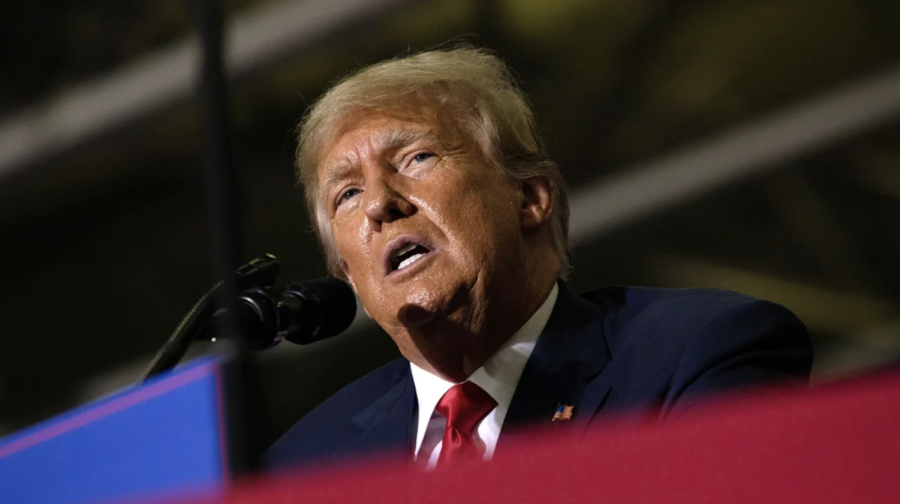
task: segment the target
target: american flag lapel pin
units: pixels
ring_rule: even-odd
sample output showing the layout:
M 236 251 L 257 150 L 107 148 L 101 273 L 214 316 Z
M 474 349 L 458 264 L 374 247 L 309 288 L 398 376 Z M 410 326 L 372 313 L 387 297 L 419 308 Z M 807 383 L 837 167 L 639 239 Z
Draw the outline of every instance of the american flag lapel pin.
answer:
M 557 408 L 553 416 L 552 421 L 567 421 L 572 419 L 573 412 L 574 406 L 570 405 L 566 405 L 559 403 Z

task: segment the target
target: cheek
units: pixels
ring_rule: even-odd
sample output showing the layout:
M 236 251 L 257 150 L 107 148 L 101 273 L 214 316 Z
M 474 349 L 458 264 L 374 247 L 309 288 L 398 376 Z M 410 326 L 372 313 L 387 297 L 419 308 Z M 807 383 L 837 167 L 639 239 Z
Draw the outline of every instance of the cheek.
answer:
M 346 262 L 351 274 L 356 273 L 358 274 L 367 256 L 367 251 L 366 228 L 367 224 L 365 220 L 358 222 L 351 216 L 346 216 L 336 217 L 332 222 L 331 227 L 333 234 L 336 248 L 342 259 Z
M 482 181 L 474 180 L 457 191 L 457 196 L 451 200 L 451 204 L 458 210 L 457 230 L 461 237 L 465 237 L 470 242 L 474 241 L 480 245 L 482 249 L 492 249 L 507 242 L 514 234 L 518 227 L 518 215 L 514 194 L 506 184 L 494 183 L 490 180 Z

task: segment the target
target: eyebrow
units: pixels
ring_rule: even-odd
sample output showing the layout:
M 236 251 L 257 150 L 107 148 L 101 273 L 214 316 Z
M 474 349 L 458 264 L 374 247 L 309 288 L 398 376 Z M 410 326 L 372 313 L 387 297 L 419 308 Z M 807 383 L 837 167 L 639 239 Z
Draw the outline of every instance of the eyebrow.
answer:
M 385 153 L 391 153 L 405 146 L 422 141 L 429 141 L 441 143 L 439 137 L 429 129 L 419 129 L 401 128 L 377 133 L 374 142 L 376 151 L 380 154 Z M 330 195 L 332 188 L 348 177 L 354 171 L 353 162 L 348 159 L 344 159 L 332 166 L 322 178 L 319 188 L 320 199 Z
M 376 144 L 380 151 L 389 152 L 397 150 L 405 146 L 421 141 L 431 141 L 440 143 L 438 136 L 429 129 L 410 129 L 402 128 L 388 131 L 376 138 Z
M 320 184 L 319 189 L 319 198 L 323 199 L 329 195 L 333 187 L 339 184 L 342 180 L 346 179 L 353 170 L 353 166 L 348 161 L 342 161 L 327 172 Z

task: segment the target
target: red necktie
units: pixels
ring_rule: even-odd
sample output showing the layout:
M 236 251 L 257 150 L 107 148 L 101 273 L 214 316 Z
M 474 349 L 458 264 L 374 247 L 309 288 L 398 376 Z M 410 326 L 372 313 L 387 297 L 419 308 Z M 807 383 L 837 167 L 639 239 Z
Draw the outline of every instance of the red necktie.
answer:
M 435 409 L 447 419 L 441 450 L 438 461 L 438 466 L 445 466 L 453 464 L 460 460 L 476 458 L 478 454 L 473 437 L 473 432 L 478 424 L 496 405 L 496 401 L 486 392 L 477 385 L 468 381 L 461 384 L 454 385 L 442 398 Z

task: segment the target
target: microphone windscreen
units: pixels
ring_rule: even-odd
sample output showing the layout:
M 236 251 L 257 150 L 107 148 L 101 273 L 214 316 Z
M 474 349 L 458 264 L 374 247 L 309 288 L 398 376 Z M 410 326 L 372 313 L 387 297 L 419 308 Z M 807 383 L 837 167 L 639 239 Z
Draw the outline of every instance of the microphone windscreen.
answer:
M 332 277 L 292 283 L 286 288 L 286 292 L 300 297 L 304 302 L 303 310 L 308 312 L 317 322 L 307 325 L 310 330 L 302 330 L 298 333 L 289 335 L 285 338 L 295 343 L 306 344 L 334 336 L 346 330 L 354 320 L 357 307 L 356 298 L 352 289 L 346 282 Z

